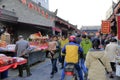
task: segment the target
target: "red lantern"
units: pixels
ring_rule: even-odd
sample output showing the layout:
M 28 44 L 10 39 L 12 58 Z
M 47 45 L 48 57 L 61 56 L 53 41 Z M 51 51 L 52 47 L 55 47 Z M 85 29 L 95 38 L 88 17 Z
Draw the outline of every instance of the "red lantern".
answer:
M 26 0 L 22 0 L 20 1 L 24 4 L 26 4 Z
M 34 6 L 30 1 L 28 4 L 29 9 L 30 8 L 34 8 Z
M 43 9 L 41 12 L 44 17 L 45 15 L 45 13 Z

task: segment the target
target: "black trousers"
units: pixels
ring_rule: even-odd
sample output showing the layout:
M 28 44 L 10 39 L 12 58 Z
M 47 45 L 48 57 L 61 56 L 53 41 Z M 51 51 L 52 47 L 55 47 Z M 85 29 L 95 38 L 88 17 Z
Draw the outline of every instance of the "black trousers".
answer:
M 27 73 L 27 77 L 28 76 L 31 74 L 30 71 L 30 67 L 28 59 L 28 57 L 22 56 L 23 58 L 27 59 L 27 63 L 22 65 L 20 65 L 18 66 L 19 76 L 23 76 L 23 70 L 25 69 Z
M 52 70 L 51 74 L 53 75 L 55 71 L 56 73 L 58 71 L 57 66 L 57 59 L 51 59 L 52 66 Z
M 116 72 L 116 69 L 115 62 L 110 62 L 112 70 L 115 72 Z

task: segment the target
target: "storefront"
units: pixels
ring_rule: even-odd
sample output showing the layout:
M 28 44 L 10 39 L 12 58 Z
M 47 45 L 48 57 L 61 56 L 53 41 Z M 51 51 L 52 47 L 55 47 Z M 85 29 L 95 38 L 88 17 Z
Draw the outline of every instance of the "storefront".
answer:
M 54 21 L 55 17 L 54 19 L 54 13 L 51 12 L 38 5 L 30 0 L 8 0 L 4 1 L 2 0 L 0 3 L 1 3 L 0 8 L 1 6 L 2 10 L 10 12 L 12 13 L 8 13 L 16 16 L 14 17 L 15 16 L 10 17 L 6 16 L 6 13 L 2 13 L 4 14 L 0 16 L 0 19 L 2 16 L 3 20 L 2 24 L 6 24 L 4 25 L 9 29 L 7 30 L 11 33 L 9 34 L 14 34 L 14 37 L 17 37 L 19 35 L 24 35 L 26 39 L 30 34 L 31 34 L 35 33 L 39 31 L 44 35 L 50 34 L 54 33 L 52 32 L 53 28 L 51 27 L 55 26 Z M 8 22 L 5 21 L 4 18 L 7 19 L 5 18 L 9 19 L 7 20 Z M 16 23 L 11 23 L 14 22 Z M 9 4 L 10 3 L 12 4 Z M 12 14 L 13 13 L 15 14 Z
M 78 31 L 76 26 L 73 25 L 69 23 L 69 22 L 62 19 L 58 17 L 56 17 L 55 22 L 55 26 L 61 30 L 61 35 L 65 35 L 72 34 L 74 32 Z
M 35 50 L 32 51 L 30 55 L 30 59 L 29 59 L 31 63 L 29 64 L 33 64 L 39 61 L 44 61 L 46 56 L 46 53 L 41 50 L 41 48 L 43 49 L 47 48 L 47 45 L 43 45 L 42 42 L 40 41 L 38 42 L 41 42 L 41 44 L 34 44 L 39 40 L 43 39 L 43 40 L 47 38 L 43 36 L 54 33 L 53 32 L 53 28 L 51 27 L 55 26 L 54 23 L 54 14 L 51 12 L 47 10 L 36 4 L 30 0 L 1 0 L 0 3 L 0 30 L 2 35 L 1 36 L 5 33 L 9 34 L 10 37 L 8 42 L 7 42 L 4 40 L 0 39 L 0 54 L 2 53 L 7 54 L 9 53 L 8 57 L 11 53 L 12 58 L 14 56 L 15 50 L 15 42 L 16 42 L 19 35 L 23 35 L 25 38 L 26 40 L 32 34 L 40 32 L 42 36 L 39 36 L 39 39 L 35 39 L 30 42 L 30 46 L 35 47 Z M 8 46 L 12 46 L 12 50 L 10 49 L 9 51 Z M 4 39 L 8 40 L 6 35 L 5 34 Z M 32 43 L 32 41 L 37 41 L 34 43 Z M 43 42 L 46 44 L 48 43 Z
M 113 10 L 113 13 L 112 14 L 107 20 L 111 21 L 111 32 L 113 35 L 117 35 L 117 24 L 116 17 L 118 13 L 119 15 L 120 11 L 120 0 L 115 6 Z

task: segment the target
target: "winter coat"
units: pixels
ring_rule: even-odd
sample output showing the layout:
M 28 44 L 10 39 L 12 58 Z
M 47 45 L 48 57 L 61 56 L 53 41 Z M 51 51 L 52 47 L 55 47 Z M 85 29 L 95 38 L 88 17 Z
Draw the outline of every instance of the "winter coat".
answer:
M 60 40 L 61 47 L 60 45 L 61 49 L 65 46 L 65 44 L 69 43 L 69 42 L 68 38 L 64 40 Z M 62 56 L 66 56 L 62 53 L 61 54 Z
M 64 40 L 60 40 L 61 47 L 62 49 L 65 45 L 65 44 L 69 43 L 69 42 L 68 38 Z
M 22 56 L 24 51 L 28 48 L 30 47 L 29 44 L 29 42 L 25 40 L 22 39 L 18 41 L 17 40 L 15 50 L 17 54 L 17 58 L 18 57 Z
M 105 53 L 109 58 L 111 63 L 112 62 L 115 62 L 119 49 L 118 48 L 118 44 L 114 42 L 110 42 L 107 46 L 106 44 Z
M 91 49 L 87 54 L 86 58 L 86 62 L 85 62 L 88 69 L 88 76 L 90 80 L 108 80 L 106 76 L 106 74 L 105 68 L 106 66 L 108 72 L 112 72 L 112 71 L 108 57 L 104 55 L 104 50 L 97 50 Z M 98 59 L 99 57 L 103 63 L 105 66 L 105 67 L 104 67 Z
M 58 58 L 60 54 L 59 52 L 60 50 L 60 45 L 58 41 L 53 41 L 49 42 L 48 52 L 49 51 L 48 56 L 49 58 L 54 59 Z M 50 45 L 51 42 L 52 45 Z M 50 48 L 52 50 L 49 50 Z
M 90 51 L 88 50 L 92 48 L 92 44 L 91 40 L 86 38 L 87 39 L 82 39 L 81 43 L 80 44 L 83 49 L 83 53 L 86 54 L 88 53 L 86 52 Z

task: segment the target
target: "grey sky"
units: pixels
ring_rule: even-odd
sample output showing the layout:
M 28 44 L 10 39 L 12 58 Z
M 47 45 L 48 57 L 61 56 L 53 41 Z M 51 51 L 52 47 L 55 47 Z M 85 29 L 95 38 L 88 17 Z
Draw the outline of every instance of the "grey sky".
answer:
M 104 20 L 106 15 L 106 12 L 112 4 L 112 0 L 55 0 L 49 0 L 49 7 L 50 11 L 56 11 L 54 10 L 58 9 L 58 14 L 56 15 L 66 20 L 75 25 L 78 25 L 79 29 L 82 25 L 101 25 L 101 20 Z M 114 1 L 116 2 L 118 0 L 113 0 Z

